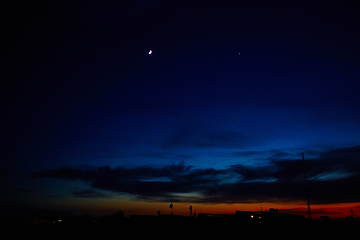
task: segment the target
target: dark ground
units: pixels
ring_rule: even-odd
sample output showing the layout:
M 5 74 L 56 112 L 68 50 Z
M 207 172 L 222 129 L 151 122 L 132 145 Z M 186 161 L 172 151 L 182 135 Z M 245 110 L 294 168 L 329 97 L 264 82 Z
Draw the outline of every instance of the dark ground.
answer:
M 186 238 L 195 239 L 208 237 L 226 239 L 263 239 L 277 237 L 275 238 L 287 239 L 298 238 L 325 239 L 329 238 L 334 239 L 338 238 L 343 239 L 356 239 L 359 233 L 360 225 L 360 221 L 334 222 L 327 222 L 305 221 L 296 223 L 292 222 L 252 223 L 247 223 L 234 218 L 205 218 L 175 217 L 134 216 L 129 218 L 109 219 L 98 221 L 90 218 L 74 219 L 69 219 L 61 222 L 37 224 L 36 226 L 30 224 L 24 225 L 24 221 L 21 222 L 17 221 L 3 223 L 4 232 L 9 232 L 12 237 L 20 236 L 29 237 L 35 237 L 38 239 L 58 239 L 62 238 L 83 239 L 116 239 L 143 238 L 152 237 L 168 239 L 177 238 Z

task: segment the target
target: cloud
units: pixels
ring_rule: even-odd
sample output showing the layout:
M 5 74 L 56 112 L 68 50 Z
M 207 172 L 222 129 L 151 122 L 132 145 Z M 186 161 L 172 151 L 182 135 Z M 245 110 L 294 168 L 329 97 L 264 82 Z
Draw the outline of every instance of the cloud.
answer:
M 191 159 L 192 157 L 191 155 L 183 154 L 173 154 L 157 152 L 151 152 L 147 153 L 139 154 L 139 156 L 152 158 L 161 159 Z
M 17 192 L 30 193 L 36 192 L 35 191 L 35 190 L 28 188 L 20 187 L 16 187 L 18 188 L 14 188 Z
M 122 167 L 112 168 L 108 166 L 98 167 L 85 166 L 73 167 L 64 167 L 57 169 L 33 173 L 35 177 L 58 178 L 70 180 L 81 180 L 89 184 L 91 189 L 72 193 L 78 197 L 103 197 L 97 190 L 104 190 L 119 194 L 130 194 L 137 198 L 153 201 L 167 201 L 171 197 L 177 201 L 205 203 L 233 203 L 287 201 L 305 201 L 306 197 L 305 192 L 303 165 L 302 159 L 285 159 L 271 160 L 269 165 L 257 167 L 256 166 L 232 165 L 224 169 L 207 168 L 203 169 L 196 169 L 191 166 L 186 166 L 182 163 L 159 167 L 142 166 L 133 168 L 126 168 Z M 313 204 L 347 202 L 360 202 L 360 192 L 355 189 L 360 189 L 359 145 L 351 148 L 335 149 L 323 153 L 317 158 L 306 160 L 307 174 L 309 181 L 310 200 Z
M 81 198 L 99 198 L 105 197 L 109 196 L 105 194 L 98 191 L 96 191 L 92 189 L 84 189 L 86 190 L 74 191 L 72 192 L 74 196 Z
M 179 131 L 168 136 L 159 146 L 164 149 L 168 149 L 178 147 L 203 148 L 212 148 L 231 147 L 248 146 L 250 143 L 250 137 L 246 136 L 245 134 L 228 129 L 216 130 L 208 128 L 204 126 L 199 125 L 193 126 L 185 126 Z

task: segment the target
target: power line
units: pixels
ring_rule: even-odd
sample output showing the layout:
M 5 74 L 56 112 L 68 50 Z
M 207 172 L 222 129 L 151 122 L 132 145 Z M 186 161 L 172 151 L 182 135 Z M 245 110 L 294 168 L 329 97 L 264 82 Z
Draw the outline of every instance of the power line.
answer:
M 305 182 L 306 193 L 307 197 L 308 213 L 308 218 L 310 221 L 311 217 L 311 211 L 310 206 L 309 191 L 307 182 L 306 169 L 305 164 L 304 153 L 302 153 L 303 163 L 304 172 Z

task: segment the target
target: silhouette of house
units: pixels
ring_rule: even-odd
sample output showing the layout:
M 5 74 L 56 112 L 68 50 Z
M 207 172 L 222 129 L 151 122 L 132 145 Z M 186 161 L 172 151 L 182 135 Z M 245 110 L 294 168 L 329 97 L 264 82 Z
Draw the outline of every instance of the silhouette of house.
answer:
M 298 215 L 283 213 L 279 213 L 278 209 L 271 209 L 267 212 L 262 212 L 261 215 L 261 219 L 264 224 L 285 224 L 289 225 L 298 224 L 304 222 L 305 219 L 303 215 Z
M 298 215 L 283 213 L 279 213 L 278 209 L 274 209 L 272 208 L 267 212 L 261 212 L 241 211 L 237 210 L 235 214 L 235 216 L 237 221 L 242 223 L 243 224 L 258 224 L 262 223 L 267 224 L 279 224 L 277 223 L 286 224 L 295 224 L 302 223 L 305 219 L 303 215 Z
M 262 218 L 261 213 L 246 211 L 241 211 L 237 210 L 235 214 L 236 220 L 241 222 L 244 223 L 261 223 Z
M 204 213 L 199 213 L 201 214 L 196 215 L 201 218 L 206 217 L 216 218 L 220 218 L 233 217 L 233 215 L 231 214 L 220 214 Z

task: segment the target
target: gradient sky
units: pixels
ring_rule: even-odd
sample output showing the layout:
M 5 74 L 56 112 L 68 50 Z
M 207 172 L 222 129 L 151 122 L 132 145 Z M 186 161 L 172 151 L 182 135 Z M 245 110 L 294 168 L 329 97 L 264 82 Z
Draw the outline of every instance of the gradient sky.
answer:
M 20 2 L 4 8 L 2 55 L 4 59 L 2 67 L 1 167 L 1 200 L 8 213 L 49 209 L 101 215 L 123 210 L 127 214 L 156 214 L 158 210 L 168 213 L 170 200 L 174 201 L 174 213 L 186 215 L 191 204 L 195 212 L 233 213 L 237 210 L 268 210 L 271 206 L 287 212 L 306 214 L 306 196 L 301 152 L 305 154 L 308 182 L 313 214 L 343 217 L 351 214 L 350 209 L 360 213 L 360 84 L 359 7 L 347 1 L 323 4 L 303 1 L 272 1 L 268 3 L 245 1 L 235 4 L 224 1 L 160 1 L 117 1 L 62 1 L 55 3 Z

